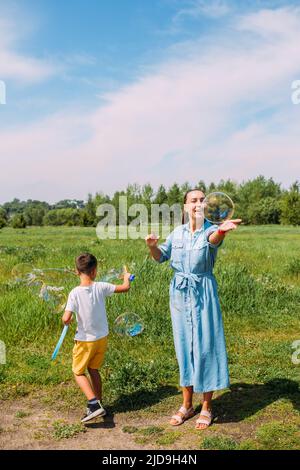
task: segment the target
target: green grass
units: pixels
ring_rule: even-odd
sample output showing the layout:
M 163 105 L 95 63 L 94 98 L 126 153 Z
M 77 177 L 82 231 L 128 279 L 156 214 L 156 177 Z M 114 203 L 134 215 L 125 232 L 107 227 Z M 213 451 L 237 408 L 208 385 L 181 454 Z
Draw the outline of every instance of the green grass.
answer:
M 161 434 L 164 432 L 164 428 L 156 426 L 150 426 L 146 428 L 144 428 L 139 430 L 140 434 L 144 435 L 145 436 L 151 436 L 155 435 L 156 436 Z
M 276 450 L 294 450 L 299 449 L 300 436 L 300 432 L 299 425 L 293 424 L 286 421 L 278 422 L 277 421 L 262 425 L 258 430 L 256 434 L 257 439 L 260 447 L 264 449 L 265 448 Z
M 178 370 L 174 351 L 169 307 L 168 288 L 172 273 L 167 263 L 160 265 L 150 260 L 143 240 L 97 240 L 94 228 L 63 227 L 33 228 L 23 230 L 4 229 L 0 231 L 0 339 L 6 343 L 7 364 L 0 366 L 0 395 L 2 399 L 15 399 L 36 394 L 46 403 L 75 409 L 85 401 L 73 383 L 71 361 L 75 324 L 72 325 L 56 361 L 51 361 L 51 355 L 62 329 L 60 315 L 54 312 L 26 287 L 11 284 L 11 270 L 17 263 L 30 263 L 38 268 L 53 267 L 73 267 L 75 257 L 82 251 L 90 251 L 98 257 L 100 273 L 126 264 L 137 275 L 129 294 L 113 296 L 106 301 L 110 329 L 109 348 L 102 371 L 105 402 L 115 412 L 155 412 L 163 401 L 170 408 L 181 401 L 178 392 Z M 258 423 L 264 413 L 283 399 L 293 406 L 287 415 L 299 418 L 300 403 L 299 398 L 300 366 L 292 363 L 292 342 L 300 338 L 300 228 L 273 226 L 241 227 L 227 238 L 219 252 L 215 269 L 224 321 L 232 389 L 218 395 L 213 405 L 218 417 L 217 422 Z M 143 318 L 145 329 L 143 334 L 134 338 L 123 338 L 113 332 L 113 323 L 116 317 L 126 311 L 133 311 Z M 258 434 L 245 437 L 244 446 L 258 445 L 267 448 L 294 446 L 292 434 L 287 435 L 287 444 L 268 438 L 272 430 L 263 428 Z M 234 446 L 226 441 L 208 441 L 207 446 Z M 76 285 L 77 279 L 65 281 L 66 292 Z M 287 413 L 279 410 L 280 420 Z M 275 425 L 275 435 L 281 428 Z
M 236 442 L 232 439 L 227 437 L 221 436 L 208 436 L 210 437 L 205 437 L 202 442 L 201 449 L 210 450 L 236 450 L 238 446 Z
M 134 426 L 124 426 L 122 429 L 122 430 L 124 433 L 133 434 L 137 432 L 138 432 L 138 428 Z
M 86 430 L 81 424 L 66 424 L 58 421 L 53 423 L 53 436 L 56 440 L 67 439 L 77 436 L 79 433 L 83 433 L 87 431 Z
M 21 409 L 20 411 L 16 412 L 15 417 L 19 419 L 20 419 L 30 416 L 30 413 L 22 411 Z
M 161 446 L 169 446 L 175 443 L 182 435 L 183 434 L 179 431 L 170 431 L 172 432 L 167 432 L 160 436 L 156 439 L 156 444 L 160 445 Z

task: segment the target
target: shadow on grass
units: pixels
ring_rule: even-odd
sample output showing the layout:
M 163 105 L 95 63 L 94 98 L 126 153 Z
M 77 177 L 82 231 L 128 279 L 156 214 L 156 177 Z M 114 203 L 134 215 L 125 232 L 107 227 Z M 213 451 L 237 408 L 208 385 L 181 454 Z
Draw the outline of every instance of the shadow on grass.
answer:
M 177 388 L 173 386 L 162 386 L 153 391 L 139 391 L 131 394 L 119 396 L 108 408 L 109 413 L 112 414 L 112 410 L 117 413 L 142 410 L 143 409 L 148 408 L 158 403 L 167 398 L 180 394 Z
M 86 423 L 85 426 L 86 428 L 93 429 L 100 429 L 98 428 L 106 429 L 110 429 L 115 428 L 116 425 L 114 421 L 114 414 L 110 412 L 105 416 L 106 417 L 101 418 L 101 421 L 97 421 L 90 423 Z
M 214 415 L 218 423 L 238 422 L 253 415 L 279 399 L 286 399 L 290 400 L 296 410 L 300 411 L 300 400 L 299 385 L 297 382 L 283 378 L 270 380 L 264 384 L 257 384 L 235 383 L 231 386 L 230 390 L 214 400 L 213 405 Z

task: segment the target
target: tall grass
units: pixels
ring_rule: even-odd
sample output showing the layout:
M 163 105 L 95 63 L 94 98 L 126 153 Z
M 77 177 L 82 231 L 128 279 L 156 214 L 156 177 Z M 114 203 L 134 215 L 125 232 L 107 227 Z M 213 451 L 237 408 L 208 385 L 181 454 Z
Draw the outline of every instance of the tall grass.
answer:
M 0 367 L 0 391 L 10 384 L 30 384 L 34 386 L 53 385 L 71 380 L 71 354 L 75 325 L 72 326 L 56 363 L 51 363 L 50 357 L 62 329 L 60 315 L 51 311 L 47 305 L 25 287 L 11 284 L 10 273 L 13 266 L 21 262 L 31 263 L 37 268 L 54 267 L 73 267 L 75 256 L 84 251 L 90 251 L 98 257 L 100 272 L 126 264 L 136 277 L 130 292 L 124 295 L 115 295 L 108 299 L 107 307 L 110 330 L 109 348 L 103 370 L 106 392 L 114 400 L 140 392 L 151 392 L 163 387 L 176 386 L 178 373 L 174 350 L 169 309 L 168 286 L 173 273 L 167 263 L 160 265 L 149 259 L 146 247 L 142 240 L 115 241 L 97 241 L 95 230 L 91 228 L 44 228 L 19 230 L 5 229 L 0 232 L 0 337 L 7 345 L 7 364 Z M 232 380 L 253 382 L 282 376 L 297 380 L 299 373 L 297 367 L 290 361 L 292 341 L 300 338 L 300 287 L 299 266 L 300 228 L 270 226 L 266 227 L 243 227 L 228 237 L 219 252 L 215 272 L 219 287 L 219 295 L 223 313 Z M 122 338 L 113 333 L 113 323 L 116 317 L 126 311 L 136 312 L 145 322 L 144 334 L 135 338 Z M 77 284 L 75 277 L 66 284 L 67 292 Z

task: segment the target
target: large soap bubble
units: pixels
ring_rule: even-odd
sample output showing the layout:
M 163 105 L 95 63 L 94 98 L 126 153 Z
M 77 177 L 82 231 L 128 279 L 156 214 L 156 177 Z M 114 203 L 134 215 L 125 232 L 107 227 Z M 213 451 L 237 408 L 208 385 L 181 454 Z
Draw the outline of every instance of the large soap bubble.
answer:
M 26 286 L 33 295 L 38 297 L 47 304 L 52 311 L 56 313 L 62 312 L 65 308 L 67 301 L 67 295 L 65 292 L 65 284 L 71 282 L 75 279 L 75 272 L 65 268 L 35 268 L 30 264 L 24 262 L 13 267 L 11 274 L 14 280 L 14 282 L 22 286 Z
M 221 192 L 213 192 L 208 195 L 203 202 L 205 219 L 214 224 L 220 224 L 227 220 L 232 219 L 234 212 L 234 204 L 230 197 L 226 194 Z
M 143 323 L 141 319 L 136 313 L 127 312 L 117 317 L 114 323 L 114 331 L 118 334 L 124 336 L 130 336 L 132 337 L 138 335 L 143 332 L 144 328 Z
M 42 280 L 44 284 L 55 286 L 59 285 L 63 285 L 70 281 L 74 280 L 75 276 L 76 276 L 75 272 L 62 268 L 46 268 L 42 269 L 35 269 L 34 271 L 36 275 L 36 277 Z
M 110 282 L 108 283 L 114 282 L 119 280 L 123 280 L 124 276 L 125 273 L 128 272 L 128 267 L 125 265 L 121 268 L 116 269 L 114 268 L 110 270 L 100 278 L 100 281 L 103 282 Z M 133 281 L 135 277 L 135 275 L 131 275 L 130 277 L 130 281 Z
M 54 312 L 58 313 L 62 312 L 65 308 L 67 301 L 67 296 L 65 292 L 64 291 L 64 287 L 58 287 L 43 285 L 40 291 L 39 296 L 42 300 L 48 304 L 48 305 Z
M 22 263 L 17 265 L 12 268 L 11 274 L 16 283 L 25 283 L 30 282 L 33 278 L 34 280 L 35 276 L 33 272 L 34 269 L 32 265 L 27 263 Z
M 100 278 L 100 281 L 105 282 L 115 282 L 115 281 L 123 279 L 124 272 L 123 268 L 119 269 L 112 269 L 110 270 Z
M 43 281 L 35 277 L 34 277 L 27 282 L 27 285 L 32 294 L 36 295 L 37 294 L 39 295 L 41 290 L 43 286 Z

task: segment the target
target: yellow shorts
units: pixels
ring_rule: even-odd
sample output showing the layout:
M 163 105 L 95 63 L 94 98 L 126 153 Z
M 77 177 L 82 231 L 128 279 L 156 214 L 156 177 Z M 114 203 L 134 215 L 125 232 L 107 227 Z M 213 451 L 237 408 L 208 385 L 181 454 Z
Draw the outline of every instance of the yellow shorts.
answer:
M 83 375 L 87 368 L 95 369 L 99 369 L 99 368 L 103 362 L 105 353 L 107 349 L 107 341 L 108 337 L 107 336 L 96 341 L 90 342 L 79 341 L 75 340 L 75 344 L 73 350 L 73 359 L 72 370 L 75 375 Z

